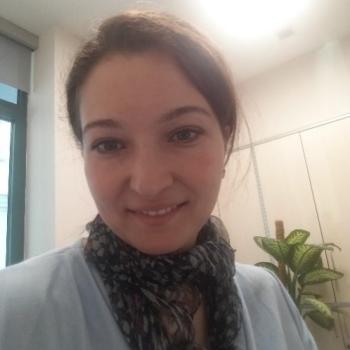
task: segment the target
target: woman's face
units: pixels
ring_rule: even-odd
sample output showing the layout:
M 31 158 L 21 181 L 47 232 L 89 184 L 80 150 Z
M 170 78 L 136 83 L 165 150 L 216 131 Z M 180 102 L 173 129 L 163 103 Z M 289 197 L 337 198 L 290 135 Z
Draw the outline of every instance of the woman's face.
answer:
M 98 64 L 89 75 L 81 90 L 80 110 L 83 133 L 83 153 L 87 180 L 100 215 L 113 232 L 132 246 L 147 254 L 162 254 L 189 249 L 195 242 L 199 231 L 208 219 L 216 202 L 224 167 L 225 145 L 218 121 L 207 101 L 196 89 L 172 60 L 164 54 L 147 52 L 142 54 L 116 55 L 107 58 Z

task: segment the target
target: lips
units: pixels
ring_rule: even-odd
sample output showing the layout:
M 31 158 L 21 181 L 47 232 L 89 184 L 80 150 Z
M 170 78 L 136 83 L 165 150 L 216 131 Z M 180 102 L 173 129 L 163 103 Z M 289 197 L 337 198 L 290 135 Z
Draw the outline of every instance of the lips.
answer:
M 178 207 L 178 205 L 174 205 L 172 206 L 171 206 L 156 210 L 140 210 L 135 212 L 140 213 L 147 215 L 154 216 L 163 215 L 169 213 Z
M 154 218 L 167 216 L 172 213 L 175 212 L 181 207 L 187 203 L 188 202 L 183 202 L 179 204 L 167 205 L 159 205 L 151 207 L 144 207 L 141 209 L 128 209 L 128 211 L 133 212 L 131 213 L 135 214 L 147 217 Z

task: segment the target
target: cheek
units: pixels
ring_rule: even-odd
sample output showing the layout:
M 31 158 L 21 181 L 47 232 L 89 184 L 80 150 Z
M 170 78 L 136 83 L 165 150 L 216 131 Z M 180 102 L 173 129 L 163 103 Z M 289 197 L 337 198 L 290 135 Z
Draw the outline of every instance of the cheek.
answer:
M 222 177 L 224 165 L 224 158 L 218 155 L 221 155 L 220 150 L 214 151 L 216 150 L 211 151 L 207 150 L 197 154 L 194 162 L 193 158 L 190 160 L 188 166 L 184 168 L 184 171 L 187 171 L 191 178 L 193 182 L 198 188 L 203 190 L 215 192 L 220 185 Z M 203 186 L 208 186 L 205 190 Z
M 86 179 L 92 195 L 97 205 L 101 202 L 108 201 L 113 193 L 112 189 L 116 186 L 117 180 L 115 176 L 111 176 L 111 172 L 106 170 L 100 164 L 96 164 L 92 161 L 84 158 L 84 164 Z

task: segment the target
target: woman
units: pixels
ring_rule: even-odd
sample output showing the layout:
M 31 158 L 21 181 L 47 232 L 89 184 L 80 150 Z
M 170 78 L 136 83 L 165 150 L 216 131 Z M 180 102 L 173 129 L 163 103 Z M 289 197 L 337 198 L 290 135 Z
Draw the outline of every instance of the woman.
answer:
M 229 71 L 220 56 L 208 41 L 189 25 L 171 16 L 146 12 L 122 14 L 103 23 L 95 37 L 86 43 L 76 58 L 67 82 L 67 102 L 69 119 L 75 136 L 82 150 L 87 180 L 99 214 L 87 227 L 90 236 L 71 247 L 53 252 L 9 268 L 1 273 L 0 310 L 0 349 L 207 349 L 289 350 L 317 349 L 296 308 L 277 279 L 263 269 L 234 263 L 234 251 L 223 238 L 225 231 L 220 221 L 210 215 L 216 202 L 225 165 L 231 152 L 236 128 L 236 108 Z

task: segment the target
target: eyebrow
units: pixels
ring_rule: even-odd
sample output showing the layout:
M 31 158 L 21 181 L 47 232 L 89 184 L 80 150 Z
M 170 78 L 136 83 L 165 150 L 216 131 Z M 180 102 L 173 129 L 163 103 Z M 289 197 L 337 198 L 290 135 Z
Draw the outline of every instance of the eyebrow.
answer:
M 194 113 L 207 116 L 210 117 L 211 113 L 204 108 L 202 107 L 197 106 L 193 106 L 187 105 L 189 106 L 183 106 L 175 109 L 168 112 L 164 113 L 158 121 L 158 123 L 163 123 L 168 122 L 179 117 L 185 116 L 187 114 Z
M 209 117 L 211 117 L 211 113 L 202 107 L 196 106 L 187 105 L 189 106 L 183 106 L 162 114 L 160 119 L 156 122 L 162 124 L 184 116 L 190 113 L 194 113 Z M 107 118 L 103 119 L 96 120 L 86 124 L 83 129 L 83 135 L 89 130 L 93 128 L 122 128 L 122 124 L 114 119 Z

